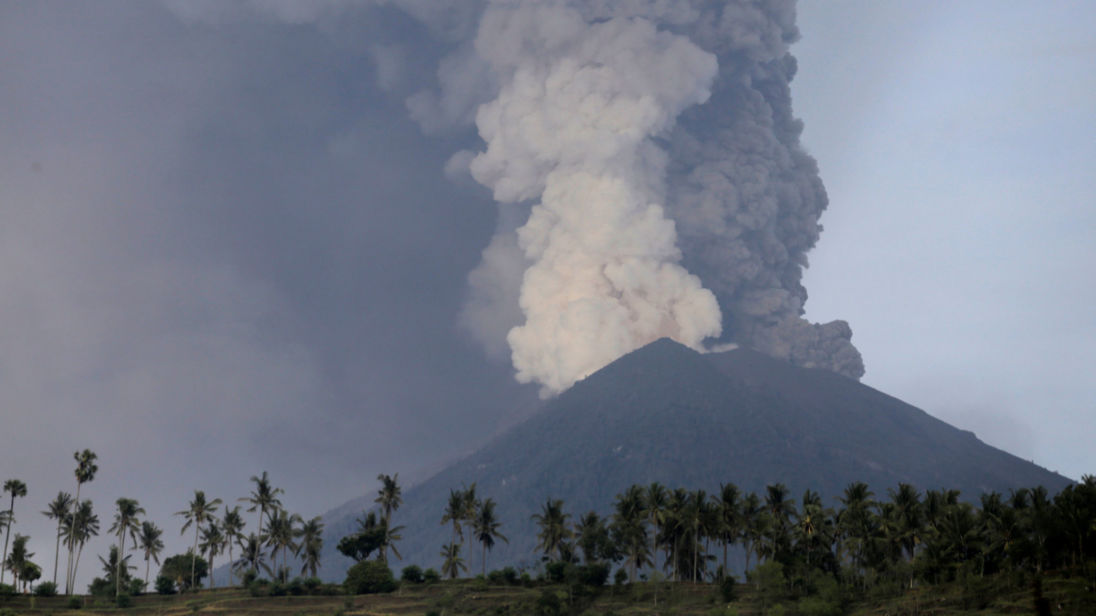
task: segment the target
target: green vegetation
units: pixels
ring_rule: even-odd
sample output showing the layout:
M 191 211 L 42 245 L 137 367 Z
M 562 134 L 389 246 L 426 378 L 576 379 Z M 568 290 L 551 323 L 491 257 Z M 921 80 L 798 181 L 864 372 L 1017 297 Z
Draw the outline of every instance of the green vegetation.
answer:
M 216 517 L 221 500 L 197 490 L 182 515 L 181 534 L 195 527 L 192 549 L 163 559 L 152 594 L 146 593 L 152 560 L 160 565 L 161 532 L 134 499 L 117 498 L 110 549 L 86 597 L 58 596 L 56 582 L 34 585 L 42 573 L 26 549 L 28 537 L 17 533 L 4 551 L 3 570 L 12 576 L 13 585 L 0 584 L 0 610 L 32 614 L 77 609 L 90 613 L 119 607 L 138 612 L 314 613 L 563 614 L 795 614 L 804 615 L 908 613 L 1096 613 L 1096 477 L 1090 476 L 1052 496 L 1042 487 L 981 495 L 978 506 L 962 500 L 957 490 L 919 490 L 902 482 L 879 498 L 865 482 L 850 483 L 831 508 L 811 489 L 795 500 L 783 484 L 769 484 L 761 494 L 745 493 L 727 482 L 714 495 L 701 490 L 632 485 L 614 497 L 611 515 L 569 513 L 564 500 L 548 497 L 531 520 L 536 528 L 536 566 L 487 571 L 488 552 L 498 540 L 506 542 L 494 499 L 476 497 L 476 485 L 452 491 L 439 519 L 453 539 L 440 549 L 441 573 L 408 562 L 397 580 L 388 564 L 389 552 L 399 560 L 397 544 L 405 527 L 392 524 L 402 501 L 397 475 L 379 475 L 378 510 L 364 512 L 357 529 L 339 540 L 338 550 L 355 561 L 342 584 L 325 584 L 317 578 L 324 526 L 320 517 L 307 521 L 283 509 L 265 472 L 246 501 L 259 515 L 260 533 L 249 532 L 237 506 Z M 85 542 L 100 531 L 91 503 L 60 493 L 42 514 L 58 521 L 55 573 L 62 539 L 71 554 L 68 577 L 71 586 Z M 217 556 L 227 554 L 241 585 L 219 590 L 201 588 Z M 480 574 L 470 580 L 461 553 L 467 539 L 480 544 Z M 27 487 L 13 480 L 4 485 L 12 500 L 0 514 L 8 538 L 16 499 Z M 78 486 L 94 477 L 94 452 L 76 453 Z M 740 584 L 732 574 L 730 552 L 746 555 Z M 145 560 L 144 580 L 134 575 L 133 552 Z M 288 557 L 292 554 L 302 563 L 300 576 L 291 579 Z
M 640 615 L 671 614 L 686 616 L 765 616 L 776 614 L 795 616 L 910 614 L 1035 614 L 1037 603 L 1053 608 L 1048 613 L 1076 616 L 1093 614 L 1096 606 L 1092 593 L 1077 576 L 1054 573 L 1040 577 L 1037 600 L 1035 581 L 1023 585 L 1000 575 L 986 576 L 982 584 L 970 586 L 960 582 L 948 582 L 887 595 L 849 596 L 833 585 L 810 595 L 759 587 L 754 581 L 735 584 L 731 601 L 723 600 L 723 586 L 687 581 L 640 582 L 620 588 L 587 586 L 543 581 L 526 584 L 495 583 L 466 579 L 428 584 L 401 584 L 396 592 L 346 595 L 340 585 L 320 585 L 309 591 L 304 583 L 282 585 L 275 582 L 256 583 L 250 588 L 205 589 L 180 595 L 120 595 L 126 599 L 116 602 L 101 598 L 0 596 L 0 614 L 63 614 L 76 609 L 81 614 L 114 614 L 183 616 L 190 613 L 316 615 L 360 616 L 390 614 L 421 614 L 523 616 L 539 614 Z M 379 561 L 370 560 L 370 566 L 384 566 Z M 119 612 L 123 604 L 131 606 Z

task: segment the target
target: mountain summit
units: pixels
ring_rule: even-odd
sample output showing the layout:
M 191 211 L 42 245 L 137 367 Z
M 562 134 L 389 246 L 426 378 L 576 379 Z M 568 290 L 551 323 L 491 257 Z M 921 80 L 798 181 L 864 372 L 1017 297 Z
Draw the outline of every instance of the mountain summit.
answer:
M 393 523 L 405 526 L 400 547 L 404 563 L 438 568 L 440 547 L 450 540 L 450 527 L 439 524 L 449 492 L 475 483 L 479 498 L 494 498 L 509 544 L 498 543 L 490 554 L 488 568 L 534 562 L 535 528 L 530 518 L 548 498 L 560 498 L 573 519 L 590 509 L 610 513 L 614 497 L 630 485 L 658 482 L 670 488 L 717 490 L 720 483 L 733 482 L 745 491 L 762 492 L 766 484 L 784 482 L 796 498 L 807 488 L 820 492 L 828 505 L 850 482 L 865 481 L 879 498 L 903 481 L 921 489 L 956 488 L 970 501 L 984 492 L 1043 485 L 1054 493 L 1069 483 L 1068 479 L 981 442 L 973 433 L 955 428 L 902 401 L 831 371 L 798 367 L 744 348 L 705 355 L 664 338 L 622 357 L 547 403 L 539 413 L 488 443 L 482 449 L 405 492 L 404 504 L 393 517 Z M 371 495 L 338 508 L 343 517 L 329 517 L 323 574 L 339 580 L 349 561 L 333 551 L 338 538 L 355 530 L 354 518 L 373 504 Z M 479 552 L 464 555 L 474 571 L 479 569 Z

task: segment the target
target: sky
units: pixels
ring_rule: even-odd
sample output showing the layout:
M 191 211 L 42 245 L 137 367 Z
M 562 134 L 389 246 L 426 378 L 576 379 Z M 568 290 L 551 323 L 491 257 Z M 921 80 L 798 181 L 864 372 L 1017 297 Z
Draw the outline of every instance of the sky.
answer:
M 0 450 L 0 477 L 26 481 L 30 494 L 15 503 L 16 531 L 30 534 L 37 562 L 50 572 L 53 527 L 40 513 L 59 490 L 75 491 L 72 452 L 89 447 L 99 455 L 99 474 L 80 494 L 94 500 L 105 530 L 81 560 L 81 578 L 96 572 L 116 497 L 136 498 L 165 531 L 170 555 L 190 544 L 176 516 L 198 488 L 232 503 L 249 492 L 249 477 L 268 470 L 289 508 L 309 518 L 375 487 L 378 472 L 419 480 L 535 410 L 543 380 L 518 385 L 506 350 L 484 345 L 467 317 L 485 247 L 514 230 L 515 206 L 494 204 L 500 186 L 461 173 L 459 152 L 483 152 L 486 141 L 473 130 L 451 128 L 496 85 L 469 77 L 450 86 L 450 107 L 414 95 L 478 18 L 471 9 L 435 13 L 407 0 L 410 16 L 392 7 L 357 11 L 346 2 L 0 2 Z M 791 106 L 803 123 L 802 146 L 816 159 L 829 201 L 805 277 L 807 320 L 847 320 L 865 369 L 862 380 L 1017 455 L 1074 478 L 1096 471 L 1096 389 L 1090 374 L 1096 363 L 1096 202 L 1096 9 L 1084 2 L 1014 3 L 801 2 Z M 706 61 L 685 51 L 697 67 L 691 95 L 666 106 L 702 105 Z

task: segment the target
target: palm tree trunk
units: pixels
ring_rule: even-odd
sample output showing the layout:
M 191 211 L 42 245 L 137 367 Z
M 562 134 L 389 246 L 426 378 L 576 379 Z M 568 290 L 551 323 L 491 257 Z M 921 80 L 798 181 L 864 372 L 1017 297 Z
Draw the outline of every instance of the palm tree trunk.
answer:
M 10 537 L 10 527 L 14 522 L 13 513 L 13 509 L 15 496 L 14 491 L 12 492 L 11 507 L 9 513 L 7 526 L 5 536 L 5 540 L 3 556 L 0 559 L 0 563 L 7 559 L 8 541 Z M 5 567 L 0 567 L 0 584 L 2 584 L 4 579 Z
M 195 568 L 198 555 L 197 550 L 199 524 L 195 523 L 195 536 L 193 548 L 191 552 L 192 556 L 192 568 L 190 586 L 191 588 L 196 590 L 195 585 Z
M 73 511 L 70 526 L 66 579 L 66 595 L 71 594 L 71 590 L 73 574 L 73 549 L 75 546 L 73 537 L 74 535 L 76 519 L 76 511 L 79 506 L 80 489 L 82 484 L 79 480 L 75 499 L 73 502 Z
M 116 600 L 120 594 L 120 585 L 121 579 L 120 575 L 124 551 L 124 542 L 125 536 L 124 529 L 124 525 L 121 525 L 120 532 L 120 542 L 116 567 Z
M 150 569 L 150 559 L 146 553 L 146 574 L 145 581 L 146 593 L 147 591 L 148 585 L 148 581 Z
M 486 574 L 486 543 L 484 541 L 482 551 L 482 574 L 485 578 Z
M 77 550 L 76 557 L 73 563 L 71 578 L 72 576 L 71 583 L 74 591 L 75 589 L 75 579 L 78 568 L 79 561 L 82 554 L 82 550 L 84 546 L 84 542 L 81 542 Z
M 56 588 L 56 579 L 58 566 L 59 554 L 59 545 L 61 534 L 61 520 L 59 519 L 55 543 L 55 564 L 53 574 L 53 583 Z
M 214 572 L 214 564 L 213 566 L 214 557 L 213 550 L 211 546 L 209 557 L 209 561 L 210 583 L 210 589 L 213 589 L 215 587 Z

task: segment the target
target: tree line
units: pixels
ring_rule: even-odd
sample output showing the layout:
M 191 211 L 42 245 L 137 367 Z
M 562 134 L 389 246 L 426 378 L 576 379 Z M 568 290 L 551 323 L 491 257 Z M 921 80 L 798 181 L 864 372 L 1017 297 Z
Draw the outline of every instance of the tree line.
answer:
M 807 591 L 820 580 L 829 579 L 862 591 L 881 585 L 904 587 L 1002 573 L 1039 574 L 1051 569 L 1067 569 L 1096 577 L 1096 478 L 1089 475 L 1052 496 L 1043 487 L 981 494 L 978 506 L 962 500 L 958 490 L 920 490 L 903 482 L 879 496 L 863 481 L 849 484 L 831 507 L 812 489 L 795 500 L 783 483 L 769 485 L 760 493 L 744 492 L 732 483 L 721 484 L 717 492 L 634 484 L 616 496 L 608 516 L 591 510 L 574 518 L 561 499 L 547 498 L 532 520 L 537 527 L 536 550 L 543 562 L 601 568 L 606 574 L 615 567 L 619 583 L 656 579 L 701 583 L 733 579 L 728 555 L 735 550 L 745 556 L 743 575 L 776 577 L 791 590 Z M 188 553 L 165 560 L 156 587 L 163 592 L 198 587 L 218 556 L 228 555 L 231 581 L 264 573 L 285 583 L 290 575 L 289 556 L 300 559 L 302 575 L 317 576 L 325 528 L 320 516 L 307 521 L 283 508 L 278 496 L 285 491 L 272 485 L 266 471 L 250 478 L 255 488 L 239 500 L 255 518 L 254 531 L 246 532 L 247 520 L 239 505 L 231 507 L 197 489 L 186 508 L 174 514 L 182 518 L 180 534 L 193 533 Z M 133 498 L 117 498 L 109 534 L 115 537 L 107 558 L 100 557 L 105 575 L 92 583 L 93 590 L 111 589 L 115 596 L 147 587 L 152 563 L 161 564 L 162 532 Z M 440 547 L 441 577 L 455 579 L 470 572 L 463 554 L 478 543 L 480 576 L 487 575 L 489 552 L 499 540 L 507 543 L 493 498 L 479 498 L 474 485 L 451 490 L 439 522 L 450 529 L 450 540 Z M 57 521 L 52 583 L 56 590 L 63 544 L 66 550 L 64 592 L 71 595 L 85 542 L 100 533 L 100 521 L 89 499 L 80 500 L 81 485 L 95 479 L 97 455 L 86 449 L 75 453 L 76 497 L 61 491 L 42 514 Z M 397 475 L 380 475 L 375 508 L 359 517 L 357 530 L 340 539 L 337 550 L 361 564 L 374 558 L 388 572 L 388 553 L 401 559 L 397 546 L 406 527 L 391 523 L 403 501 Z M 27 537 L 17 533 L 10 543 L 16 499 L 26 497 L 27 485 L 13 478 L 3 485 L 11 500 L 6 511 L 0 511 L 0 528 L 5 529 L 0 584 L 8 572 L 24 590 L 43 574 L 26 549 Z M 145 559 L 144 581 L 133 582 L 130 551 Z
M 846 587 L 863 591 L 882 585 L 898 588 L 1007 573 L 1038 575 L 1050 569 L 1069 569 L 1092 579 L 1096 574 L 1096 479 L 1090 474 L 1052 497 L 1044 487 L 1017 489 L 1005 494 L 990 492 L 980 495 L 978 506 L 962 500 L 959 490 L 920 490 L 904 482 L 878 496 L 865 482 L 850 483 L 830 507 L 816 491 L 807 490 L 796 500 L 783 483 L 768 485 L 762 493 L 746 493 L 732 483 L 721 484 L 718 491 L 670 489 L 658 483 L 631 486 L 616 496 L 609 516 L 591 510 L 573 519 L 561 499 L 548 498 L 532 518 L 538 531 L 536 549 L 544 562 L 616 568 L 619 582 L 653 579 L 716 583 L 732 577 L 728 554 L 735 549 L 746 557 L 742 573 L 749 578 L 776 577 L 791 590 L 807 592 L 821 580 L 832 579 Z M 486 575 L 488 553 L 498 540 L 504 541 L 494 499 L 479 499 L 473 486 L 451 490 L 439 523 L 450 528 L 451 539 L 440 547 L 441 577 L 453 579 L 469 572 L 461 551 L 478 542 L 481 577 Z M 379 562 L 385 563 L 404 526 L 390 527 L 391 514 L 402 502 L 393 477 L 390 484 L 380 490 L 381 515 L 370 512 L 358 520 L 359 529 L 341 540 L 338 551 L 362 563 L 375 551 Z
M 320 566 L 324 524 L 320 516 L 308 520 L 287 511 L 277 497 L 285 491 L 273 486 L 265 470 L 260 476 L 251 476 L 254 490 L 237 501 L 247 505 L 246 512 L 256 512 L 254 531 L 246 532 L 247 524 L 240 505 L 229 507 L 219 498 L 208 498 L 204 491 L 196 490 L 186 508 L 176 513 L 182 520 L 180 535 L 193 531 L 193 545 L 186 553 L 165 559 L 157 580 L 157 591 L 166 592 L 195 588 L 212 568 L 216 557 L 228 555 L 231 577 L 265 573 L 285 583 L 290 575 L 288 558 L 291 554 L 302 563 L 301 574 L 315 577 Z M 161 566 L 160 556 L 164 549 L 163 531 L 154 521 L 142 518 L 147 513 L 134 498 L 120 497 L 115 502 L 113 521 L 107 532 L 115 538 L 106 558 L 98 557 L 103 566 L 104 577 L 94 579 L 89 589 L 94 595 L 109 592 L 115 596 L 144 591 L 148 586 L 152 561 Z M 75 594 L 75 582 L 85 544 L 100 533 L 101 523 L 91 500 L 80 498 L 81 487 L 94 479 L 98 471 L 96 453 L 86 449 L 74 453 L 76 487 L 75 496 L 61 490 L 41 514 L 57 522 L 52 580 L 38 584 L 38 594 L 56 594 L 59 590 L 58 581 L 62 544 L 65 549 L 64 594 Z M 0 588 L 4 585 L 6 574 L 11 573 L 13 586 L 24 591 L 42 576 L 42 568 L 30 559 L 35 555 L 27 551 L 28 536 L 16 533 L 9 552 L 9 540 L 15 521 L 15 499 L 27 496 L 27 484 L 17 479 L 5 481 L 4 491 L 12 497 L 8 509 L 0 512 L 0 529 L 4 530 L 4 550 L 0 560 Z M 130 563 L 133 553 L 139 554 L 145 561 L 144 580 L 135 579 L 130 572 L 138 567 Z M 210 574 L 210 588 L 215 582 Z

